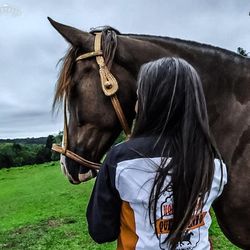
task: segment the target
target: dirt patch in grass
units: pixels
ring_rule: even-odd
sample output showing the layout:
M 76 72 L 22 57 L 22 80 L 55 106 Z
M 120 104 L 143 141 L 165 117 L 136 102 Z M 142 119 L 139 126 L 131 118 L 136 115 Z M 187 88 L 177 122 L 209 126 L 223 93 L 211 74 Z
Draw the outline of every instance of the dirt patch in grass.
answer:
M 44 246 L 42 249 L 48 249 L 51 240 L 56 240 L 60 238 L 62 239 L 74 237 L 75 234 L 70 231 L 72 230 L 67 229 L 67 225 L 73 224 L 77 222 L 75 219 L 69 218 L 51 218 L 42 221 L 37 224 L 29 225 L 18 228 L 10 231 L 0 232 L 0 249 L 37 249 L 38 244 Z
M 44 222 L 45 223 L 42 223 L 46 225 L 46 223 L 48 227 L 58 227 L 62 225 L 69 224 L 73 224 L 77 222 L 76 220 L 71 218 L 56 219 L 52 218 L 54 219 L 50 219 Z

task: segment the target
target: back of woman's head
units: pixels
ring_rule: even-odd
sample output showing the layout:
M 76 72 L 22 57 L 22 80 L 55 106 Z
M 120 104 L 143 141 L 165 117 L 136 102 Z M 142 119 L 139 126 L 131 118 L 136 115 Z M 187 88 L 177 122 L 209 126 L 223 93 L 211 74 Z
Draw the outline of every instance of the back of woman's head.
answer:
M 207 114 L 205 100 L 200 79 L 194 68 L 184 60 L 179 58 L 162 58 L 160 59 L 143 65 L 140 71 L 138 81 L 138 109 L 136 122 L 134 131 L 134 135 L 145 134 L 153 134 L 157 135 L 162 134 L 168 134 L 174 131 L 183 122 L 185 118 L 194 118 L 194 120 L 199 119 L 204 126 L 208 126 Z
M 175 58 L 163 58 L 143 65 L 140 71 L 138 79 L 138 107 L 135 125 L 133 133 L 133 137 L 142 136 L 149 136 L 153 135 L 156 139 L 155 144 L 164 142 L 162 148 L 162 162 L 158 169 L 151 192 L 149 202 L 149 209 L 150 221 L 155 227 L 155 232 L 157 235 L 156 220 L 157 220 L 156 213 L 158 199 L 165 190 L 173 190 L 173 207 L 174 213 L 169 234 L 166 240 L 170 246 L 174 250 L 181 239 L 191 220 L 193 214 L 198 203 L 200 205 L 199 210 L 203 208 L 207 195 L 210 190 L 213 178 L 214 168 L 214 158 L 220 156 L 210 135 L 206 105 L 202 84 L 200 79 L 195 69 L 183 59 Z M 171 175 L 171 182 L 165 186 L 165 180 L 167 175 Z M 170 163 L 166 164 L 166 157 L 171 157 Z

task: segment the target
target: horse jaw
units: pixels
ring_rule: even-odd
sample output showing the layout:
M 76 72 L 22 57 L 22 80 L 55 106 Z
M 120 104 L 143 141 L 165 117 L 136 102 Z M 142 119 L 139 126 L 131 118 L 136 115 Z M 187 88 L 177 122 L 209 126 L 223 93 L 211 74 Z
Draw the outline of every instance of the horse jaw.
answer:
M 65 175 L 72 184 L 80 184 L 81 182 L 85 182 L 91 179 L 95 176 L 91 170 L 85 173 L 79 173 L 78 175 L 78 179 L 80 180 L 75 180 L 72 175 L 71 176 L 68 170 L 66 162 L 66 158 L 65 155 L 61 154 L 60 157 L 60 164 L 62 173 Z M 62 147 L 64 143 L 64 137 L 63 135 L 62 142 Z

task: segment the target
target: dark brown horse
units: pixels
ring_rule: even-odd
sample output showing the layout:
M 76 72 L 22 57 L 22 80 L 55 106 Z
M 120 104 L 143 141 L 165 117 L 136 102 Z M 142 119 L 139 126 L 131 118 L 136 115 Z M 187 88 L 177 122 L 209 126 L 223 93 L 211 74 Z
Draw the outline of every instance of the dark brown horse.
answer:
M 245 249 L 250 249 L 250 125 L 250 60 L 230 51 L 215 47 L 198 43 L 165 37 L 158 37 L 145 35 L 119 34 L 115 29 L 103 29 L 102 47 L 106 64 L 111 65 L 111 71 L 119 83 L 119 90 L 117 95 L 129 124 L 131 125 L 134 115 L 134 108 L 136 97 L 136 80 L 139 68 L 144 63 L 154 59 L 166 56 L 182 57 L 194 66 L 200 75 L 204 85 L 211 128 L 223 158 L 228 167 L 229 179 L 223 194 L 215 204 L 214 209 L 220 225 L 227 238 L 236 245 Z M 75 62 L 76 58 L 80 55 L 94 50 L 94 34 L 85 32 L 50 20 L 55 29 L 72 45 L 66 57 L 58 83 L 54 102 L 61 101 L 65 94 L 68 101 L 69 120 L 68 125 L 68 149 L 92 161 L 99 162 L 102 157 L 122 130 L 109 98 L 103 94 L 100 84 L 100 78 L 96 61 L 94 57 Z M 79 183 L 86 178 L 82 174 L 89 171 L 70 159 L 66 158 L 66 164 L 67 174 L 72 182 Z

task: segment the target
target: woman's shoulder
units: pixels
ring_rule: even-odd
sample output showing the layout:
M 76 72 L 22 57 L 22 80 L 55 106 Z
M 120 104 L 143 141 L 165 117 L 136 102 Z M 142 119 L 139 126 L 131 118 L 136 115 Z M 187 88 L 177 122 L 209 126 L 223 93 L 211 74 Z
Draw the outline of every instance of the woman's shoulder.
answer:
M 138 158 L 151 158 L 160 156 L 161 152 L 159 149 L 154 147 L 155 138 L 151 137 L 138 137 L 136 138 L 132 138 L 128 140 L 115 145 L 111 149 L 109 153 L 114 158 L 118 161 L 133 159 Z
M 119 143 L 113 146 L 112 147 L 107 155 L 111 158 L 117 162 L 117 161 L 121 161 L 126 160 L 133 158 L 138 157 L 138 148 L 142 148 L 140 146 L 140 144 L 142 144 L 145 142 L 143 140 L 139 140 L 136 138 L 131 138 L 131 139 Z

